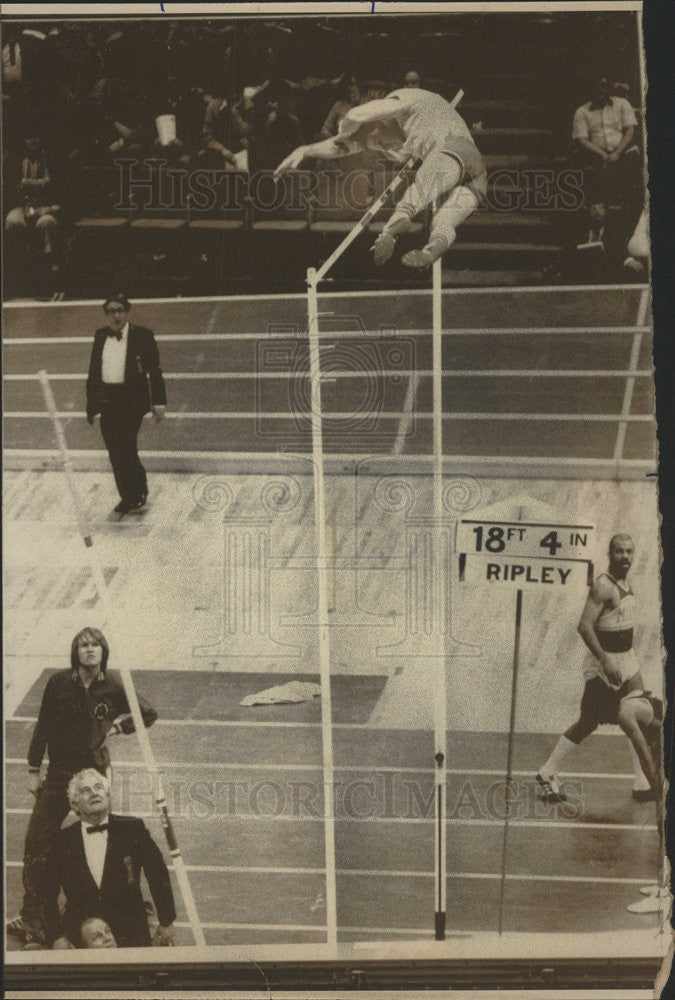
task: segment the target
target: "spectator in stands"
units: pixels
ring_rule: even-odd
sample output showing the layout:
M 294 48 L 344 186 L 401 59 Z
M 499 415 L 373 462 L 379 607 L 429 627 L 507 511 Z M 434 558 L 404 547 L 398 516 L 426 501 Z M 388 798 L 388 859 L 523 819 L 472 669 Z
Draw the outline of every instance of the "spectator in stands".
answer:
M 422 84 L 420 74 L 415 70 L 411 70 L 406 73 L 403 79 L 403 88 L 421 88 Z
M 586 169 L 587 203 L 595 205 L 600 204 L 607 205 L 615 201 L 624 206 L 641 186 L 641 162 L 639 150 L 634 140 L 637 121 L 633 108 L 624 97 L 612 96 L 607 78 L 601 77 L 594 85 L 591 99 L 576 110 L 573 122 L 572 137 L 577 147 L 577 159 Z
M 344 82 L 344 73 L 331 80 L 316 76 L 306 76 L 299 82 L 288 79 L 284 79 L 285 85 L 295 92 L 298 104 L 298 114 L 303 132 L 303 136 L 306 141 L 321 137 L 321 130 L 325 121 L 326 109 L 331 107 L 335 100 L 336 91 Z
M 2 75 L 3 162 L 5 157 L 12 158 L 19 155 L 28 132 L 36 135 L 40 133 L 39 110 L 39 85 L 46 37 L 45 32 L 32 28 L 21 31 L 10 24 L 3 24 Z
M 302 134 L 299 119 L 290 109 L 290 102 L 287 95 L 281 94 L 278 99 L 267 104 L 267 118 L 262 128 L 258 133 L 253 154 L 252 169 L 257 170 L 273 170 L 280 161 L 302 142 Z
M 12 92 L 20 87 L 23 78 L 22 55 L 22 48 L 18 31 L 9 23 L 4 33 L 4 42 L 2 48 L 2 92 L 3 102 Z
M 179 79 L 171 77 L 168 82 L 168 93 L 166 99 L 156 105 L 155 125 L 157 130 L 157 137 L 155 141 L 155 153 L 173 163 L 178 163 L 185 167 L 189 166 L 197 156 L 204 156 L 205 145 L 203 127 L 206 109 L 214 98 L 200 86 L 182 86 Z M 173 115 L 175 119 L 175 136 L 168 140 L 160 131 L 160 124 L 158 120 L 161 115 Z
M 244 148 L 253 131 L 252 126 L 245 121 L 242 115 L 240 102 L 231 105 L 227 98 L 214 97 L 207 105 L 204 116 L 202 135 L 206 160 L 208 165 L 221 168 L 225 165 L 236 168 L 237 162 L 234 154 Z
M 342 83 L 340 95 L 331 108 L 320 132 L 321 138 L 328 138 L 337 135 L 340 123 L 350 109 L 361 103 L 361 88 L 356 78 L 352 77 L 347 84 Z
M 27 138 L 21 155 L 5 165 L 4 178 L 6 189 L 14 203 L 5 219 L 6 249 L 10 266 L 17 280 L 21 274 L 34 272 L 36 264 L 40 271 L 39 279 L 46 289 L 50 279 L 55 279 L 59 270 L 58 243 L 57 233 L 60 210 L 39 137 Z
M 97 26 L 84 22 L 66 23 L 61 29 L 63 56 L 63 68 L 67 85 L 71 91 L 79 91 L 89 94 L 98 80 L 103 77 L 103 53 L 95 32 Z
M 389 93 L 390 87 L 384 81 L 378 80 L 370 80 L 363 83 L 359 104 L 365 104 L 371 101 L 383 99 Z
M 151 148 L 155 136 L 153 119 L 148 107 L 145 83 L 138 68 L 132 61 L 125 47 L 126 41 L 123 32 L 117 30 L 107 39 L 107 74 L 97 82 L 91 94 L 93 111 L 97 118 L 97 146 L 104 156 L 141 156 Z

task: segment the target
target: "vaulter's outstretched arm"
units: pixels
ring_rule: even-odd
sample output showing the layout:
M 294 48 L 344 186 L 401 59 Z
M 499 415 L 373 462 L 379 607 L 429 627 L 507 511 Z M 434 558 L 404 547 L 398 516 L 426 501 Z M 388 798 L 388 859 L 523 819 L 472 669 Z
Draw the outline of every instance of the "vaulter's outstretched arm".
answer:
M 338 138 L 348 136 L 357 131 L 362 125 L 390 118 L 401 112 L 403 104 L 396 98 L 389 97 L 381 99 L 376 99 L 354 107 L 349 110 L 340 123 L 340 130 Z
M 276 178 L 287 171 L 297 169 L 306 158 L 329 159 L 344 157 L 361 149 L 361 144 L 356 140 L 344 138 L 341 134 L 319 142 L 298 147 L 281 162 L 273 173 Z

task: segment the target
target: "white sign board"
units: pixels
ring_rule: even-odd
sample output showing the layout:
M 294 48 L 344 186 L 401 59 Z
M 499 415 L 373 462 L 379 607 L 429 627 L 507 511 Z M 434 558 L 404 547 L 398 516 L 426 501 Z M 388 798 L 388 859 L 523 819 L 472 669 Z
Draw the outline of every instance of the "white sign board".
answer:
M 570 590 L 590 586 L 593 576 L 593 564 L 588 560 L 563 560 L 509 556 L 486 556 L 462 553 L 459 558 L 459 582 L 479 584 L 486 583 L 508 585 L 514 589 L 535 588 L 539 590 L 551 588 Z
M 593 525 L 547 524 L 496 520 L 492 521 L 465 519 L 458 523 L 457 530 L 456 551 L 468 554 L 473 553 L 488 556 L 509 556 L 521 558 L 588 559 L 592 547 Z
M 593 564 L 590 558 L 594 528 L 590 525 L 539 523 L 521 521 L 464 519 L 457 524 L 456 550 L 459 554 L 459 582 L 501 584 L 517 589 L 525 588 L 546 589 L 551 588 L 571 590 L 592 585 Z

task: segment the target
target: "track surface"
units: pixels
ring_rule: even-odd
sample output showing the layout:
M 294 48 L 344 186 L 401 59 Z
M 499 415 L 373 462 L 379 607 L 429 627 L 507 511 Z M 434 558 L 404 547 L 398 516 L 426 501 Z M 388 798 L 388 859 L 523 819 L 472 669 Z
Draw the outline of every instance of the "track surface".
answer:
M 241 696 L 288 679 L 280 675 L 135 671 L 136 685 L 159 707 L 161 722 L 150 732 L 158 762 L 164 771 L 168 801 L 209 944 L 324 941 L 324 866 L 320 704 L 240 708 Z M 624 737 L 592 736 L 575 757 L 576 774 L 569 776 L 570 803 L 564 807 L 545 807 L 537 798 L 532 775 L 553 737 L 521 732 L 515 741 L 516 818 L 511 821 L 507 867 L 505 931 L 573 932 L 649 928 L 654 916 L 636 917 L 625 910 L 641 883 L 655 879 L 657 846 L 653 805 L 632 802 L 630 766 Z M 431 936 L 433 918 L 432 733 L 375 731 L 362 724 L 384 686 L 385 678 L 340 677 L 333 684 L 336 779 L 336 854 L 339 934 L 341 940 L 379 939 L 384 935 Z M 493 733 L 449 733 L 448 822 L 448 925 L 451 933 L 496 930 L 506 736 Z M 7 724 L 7 898 L 9 914 L 19 907 L 22 842 L 29 813 L 24 756 L 47 673 L 41 676 Z M 141 764 L 135 736 L 113 741 L 114 809 L 146 816 L 156 841 L 164 846 L 160 823 L 152 815 L 151 783 Z M 182 904 L 177 892 L 181 941 L 191 941 Z
M 626 423 L 621 457 L 630 461 L 654 459 L 651 339 L 640 313 L 641 287 L 596 288 L 443 293 L 443 444 L 446 455 L 564 460 L 614 459 L 619 417 Z M 131 319 L 155 329 L 168 382 L 169 420 L 159 428 L 148 425 L 143 431 L 143 447 L 154 452 L 274 453 L 281 448 L 304 452 L 311 449 L 305 297 L 282 296 L 217 300 L 175 300 L 137 304 Z M 322 295 L 323 375 L 324 446 L 327 453 L 420 455 L 432 452 L 430 293 Z M 93 330 L 104 322 L 99 304 L 63 304 L 49 307 L 18 306 L 5 309 L 5 444 L 10 450 L 54 447 L 36 374 L 42 367 L 54 378 L 53 386 L 71 449 L 101 450 L 100 436 L 84 420 L 84 385 Z M 631 389 L 627 395 L 626 371 L 631 371 Z

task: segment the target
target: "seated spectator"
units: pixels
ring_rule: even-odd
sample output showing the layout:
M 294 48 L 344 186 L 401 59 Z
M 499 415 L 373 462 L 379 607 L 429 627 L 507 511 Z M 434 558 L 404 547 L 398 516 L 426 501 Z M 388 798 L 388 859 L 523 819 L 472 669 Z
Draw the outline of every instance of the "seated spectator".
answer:
M 362 83 L 361 94 L 358 104 L 365 104 L 371 101 L 382 99 L 390 93 L 391 88 L 384 81 L 378 80 L 369 80 Z
M 97 82 L 91 94 L 92 108 L 97 120 L 97 147 L 104 158 L 120 156 L 142 156 L 149 152 L 155 137 L 153 117 L 147 105 L 145 87 L 135 64 L 130 65 L 130 56 L 124 34 L 118 30 L 107 39 L 107 74 Z
M 331 108 L 320 132 L 321 138 L 328 138 L 337 135 L 340 123 L 349 110 L 361 102 L 361 88 L 356 78 L 352 77 L 346 85 L 342 85 L 340 95 Z
M 302 142 L 302 134 L 298 117 L 291 112 L 288 97 L 280 96 L 277 101 L 272 101 L 267 104 L 267 116 L 263 126 L 258 132 L 253 153 L 253 170 L 274 170 L 277 164 Z
M 564 224 L 560 226 L 560 238 L 562 249 L 559 259 L 552 261 L 542 269 L 542 276 L 546 282 L 561 280 L 587 282 L 619 282 L 626 276 L 621 267 L 626 257 L 626 239 L 624 221 L 621 213 L 607 211 L 603 203 L 596 203 L 578 213 L 565 213 Z
M 203 156 L 205 148 L 203 133 L 203 126 L 206 109 L 214 97 L 199 86 L 187 86 L 184 90 L 177 79 L 171 78 L 169 82 L 168 95 L 165 99 L 157 102 L 155 106 L 155 126 L 158 133 L 154 143 L 154 152 L 171 163 L 178 163 L 185 167 L 189 166 L 197 156 Z M 164 115 L 174 115 L 173 136 L 168 138 L 164 133 L 164 124 L 158 120 Z
M 411 70 L 406 73 L 403 79 L 403 88 L 421 88 L 422 84 L 420 74 L 415 70 Z
M 50 272 L 55 277 L 59 269 L 57 231 L 61 206 L 57 203 L 42 147 L 37 137 L 26 138 L 22 154 L 16 160 L 5 165 L 4 186 L 8 194 L 6 200 L 15 203 L 5 218 L 6 248 L 10 267 L 18 272 L 27 269 L 30 260 L 33 265 L 29 270 L 33 272 L 36 262 L 40 269 L 44 280 Z
M 227 98 L 215 97 L 207 104 L 203 120 L 202 135 L 204 146 L 204 153 L 208 165 L 216 168 L 225 166 L 236 167 L 237 162 L 234 154 L 244 148 L 253 131 L 252 126 L 245 121 L 241 113 L 242 108 L 241 101 L 231 105 Z
M 326 108 L 330 108 L 335 101 L 336 90 L 343 85 L 344 73 L 338 77 L 331 80 L 316 76 L 306 76 L 299 82 L 288 79 L 283 80 L 286 86 L 296 93 L 298 106 L 298 113 L 305 141 L 310 141 L 321 137 L 321 129 L 325 120 Z
M 173 944 L 175 909 L 169 874 L 161 853 L 142 820 L 133 817 L 110 814 L 110 789 L 108 779 L 97 770 L 85 769 L 76 773 L 68 784 L 68 800 L 79 821 L 59 830 L 50 875 L 53 887 L 45 913 L 45 932 L 54 949 L 66 949 L 79 939 L 83 921 L 88 917 L 97 916 L 108 925 L 119 947 L 165 946 Z M 157 912 L 159 923 L 151 942 L 147 911 L 141 892 L 141 871 L 147 881 Z M 58 887 L 63 890 L 66 901 L 63 916 L 58 912 Z
M 639 150 L 634 140 L 637 121 L 633 108 L 625 98 L 611 95 L 608 80 L 603 76 L 594 85 L 592 99 L 578 108 L 574 115 L 572 137 L 577 147 L 576 154 L 578 160 L 586 169 L 586 187 L 587 203 L 608 205 L 617 202 L 621 205 L 628 203 L 641 186 L 641 160 Z
M 103 920 L 97 917 L 88 917 L 81 923 L 79 936 L 81 944 L 81 947 L 89 949 L 117 949 L 117 944 L 114 935 L 108 924 Z

